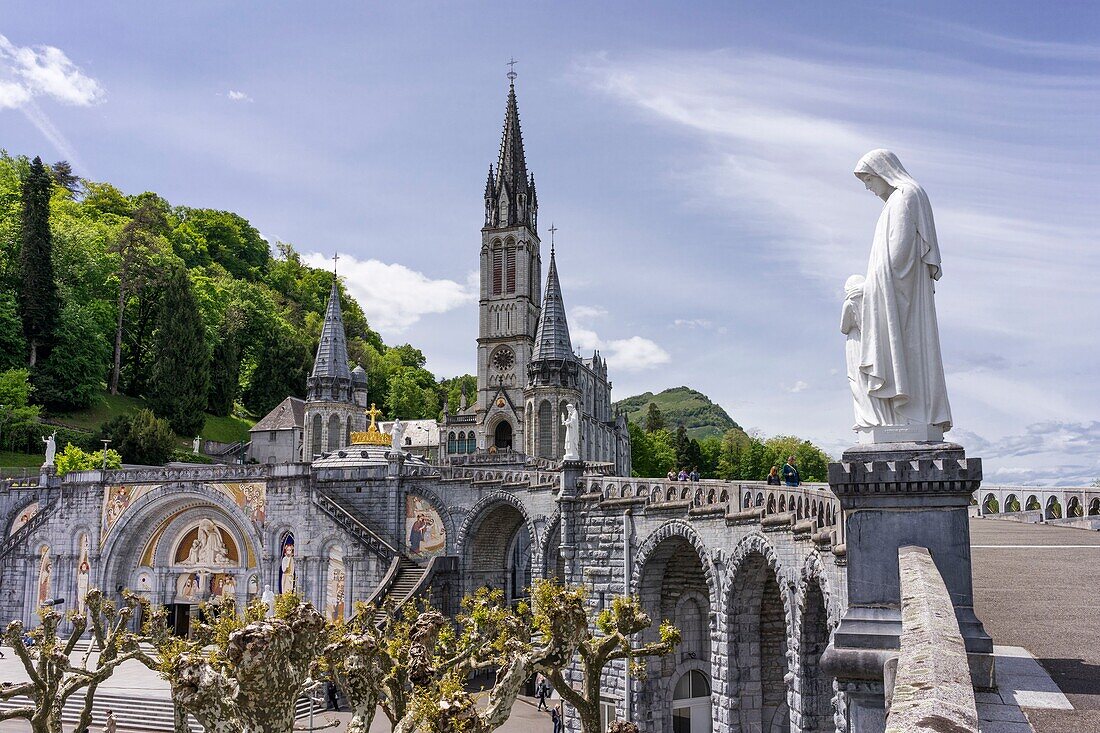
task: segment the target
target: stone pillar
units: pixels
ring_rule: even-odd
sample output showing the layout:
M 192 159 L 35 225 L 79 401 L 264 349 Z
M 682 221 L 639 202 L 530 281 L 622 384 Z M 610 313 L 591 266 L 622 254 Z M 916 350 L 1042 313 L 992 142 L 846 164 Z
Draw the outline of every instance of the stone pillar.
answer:
M 584 461 L 564 461 L 562 466 L 558 499 L 561 506 L 561 532 L 560 551 L 565 562 L 566 583 L 570 585 L 579 585 L 583 579 L 580 568 L 576 565 L 577 536 L 580 519 L 577 515 L 578 497 L 581 492 L 581 479 L 584 468 Z
M 843 509 L 847 567 L 848 608 L 822 659 L 822 665 L 848 696 L 849 731 L 865 733 L 885 730 L 884 666 L 900 649 L 901 619 L 901 593 L 897 550 L 909 544 L 929 549 L 952 600 L 965 645 L 975 687 L 986 690 L 993 686 L 992 640 L 974 614 L 968 512 L 971 497 L 981 484 L 981 459 L 965 457 L 964 448 L 953 443 L 933 443 L 884 443 L 858 446 L 845 451 L 841 462 L 828 466 L 829 483 Z

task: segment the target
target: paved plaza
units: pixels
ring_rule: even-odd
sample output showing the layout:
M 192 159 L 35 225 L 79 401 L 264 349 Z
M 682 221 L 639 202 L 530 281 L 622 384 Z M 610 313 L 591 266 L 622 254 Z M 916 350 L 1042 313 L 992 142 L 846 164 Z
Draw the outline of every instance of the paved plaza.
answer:
M 1019 701 L 1037 733 L 1091 733 L 1100 729 L 1100 596 L 1092 571 L 1100 560 L 1100 534 L 1085 530 L 1019 523 L 995 519 L 971 519 L 975 611 L 997 644 L 1026 648 L 1051 677 L 1074 708 L 1070 710 L 1030 707 L 1026 699 Z M 1011 727 L 1005 726 L 1002 733 L 1014 733 Z M 999 731 L 983 729 L 983 733 L 995 733 Z

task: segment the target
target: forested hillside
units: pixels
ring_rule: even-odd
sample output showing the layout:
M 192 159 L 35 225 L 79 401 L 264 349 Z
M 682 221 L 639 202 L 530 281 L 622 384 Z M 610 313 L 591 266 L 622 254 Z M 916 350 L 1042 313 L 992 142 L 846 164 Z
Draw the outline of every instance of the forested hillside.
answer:
M 146 406 L 183 439 L 202 433 L 211 419 L 238 415 L 246 423 L 265 414 L 288 395 L 304 396 L 333 275 L 307 266 L 290 243 L 267 243 L 247 219 L 228 211 L 174 205 L 152 191 L 130 195 L 110 184 L 77 179 L 64 161 L 48 166 L 0 151 L 0 373 L 7 375 L 0 385 L 0 450 L 41 453 L 39 418 L 80 428 L 58 438 L 95 445 L 87 416 L 117 405 Z M 458 406 L 459 379 L 440 382 L 426 369 L 423 352 L 410 345 L 386 346 L 341 284 L 340 290 L 350 358 L 368 371 L 370 399 L 389 415 L 405 418 L 437 417 L 445 399 Z
M 649 408 L 649 403 L 655 404 L 669 424 L 674 426 L 683 425 L 690 437 L 698 439 L 721 436 L 731 429 L 740 429 L 740 427 L 721 406 L 713 402 L 705 395 L 698 391 L 684 386 L 664 390 L 656 394 L 649 392 L 624 399 L 615 403 L 613 407 L 622 411 L 631 423 L 644 425 Z

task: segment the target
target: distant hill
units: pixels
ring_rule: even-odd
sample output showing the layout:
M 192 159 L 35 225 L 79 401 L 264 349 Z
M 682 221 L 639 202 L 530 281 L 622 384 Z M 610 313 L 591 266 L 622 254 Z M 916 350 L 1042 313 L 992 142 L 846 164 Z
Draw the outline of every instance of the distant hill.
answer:
M 713 402 L 704 394 L 685 386 L 667 389 L 657 394 L 648 392 L 616 402 L 614 406 L 624 412 L 630 422 L 644 425 L 649 403 L 655 403 L 662 413 L 669 428 L 674 429 L 682 423 L 691 437 L 698 439 L 714 436 L 720 436 L 729 430 L 741 428 L 720 405 Z

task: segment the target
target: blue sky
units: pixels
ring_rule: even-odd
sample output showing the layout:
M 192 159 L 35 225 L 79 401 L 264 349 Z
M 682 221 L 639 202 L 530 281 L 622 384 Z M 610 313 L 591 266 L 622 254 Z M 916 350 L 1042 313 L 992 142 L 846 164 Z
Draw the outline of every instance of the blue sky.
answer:
M 424 349 L 436 374 L 474 371 L 477 302 L 470 280 L 477 265 L 485 171 L 496 158 L 506 93 L 505 62 L 514 54 L 528 165 L 537 178 L 542 229 L 556 222 L 559 264 L 575 345 L 604 350 L 618 397 L 687 383 L 715 398 L 746 428 L 811 437 L 835 455 L 852 442 L 839 319 L 843 280 L 864 269 L 879 204 L 850 173 L 860 155 L 875 147 L 891 147 L 931 195 L 944 261 L 938 306 L 956 439 L 985 461 L 986 481 L 1080 483 L 1100 477 L 1100 305 L 1097 198 L 1100 186 L 1100 11 L 1085 3 L 928 3 L 895 9 L 883 3 L 414 3 L 111 3 L 109 7 L 40 2 L 2 4 L 0 56 L 0 145 L 12 152 L 70 159 L 80 175 L 112 182 L 131 193 L 154 189 L 174 203 L 230 209 L 247 217 L 267 237 L 291 242 L 318 261 L 338 249 L 349 285 L 387 342 L 409 341 Z

